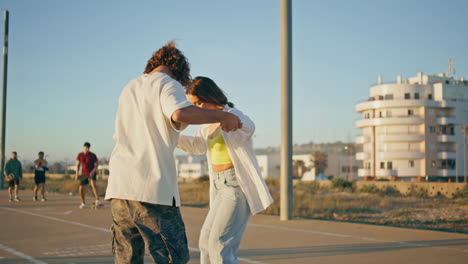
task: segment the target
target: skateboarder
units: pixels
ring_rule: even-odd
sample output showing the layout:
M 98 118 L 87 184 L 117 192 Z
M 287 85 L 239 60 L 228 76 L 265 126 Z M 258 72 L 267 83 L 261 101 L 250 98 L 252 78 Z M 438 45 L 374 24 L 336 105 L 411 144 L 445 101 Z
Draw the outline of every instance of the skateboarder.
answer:
M 80 181 L 79 192 L 81 201 L 80 210 L 86 206 L 85 199 L 85 186 L 91 183 L 92 190 L 95 197 L 95 206 L 99 206 L 101 204 L 96 187 L 96 175 L 98 167 L 98 159 L 96 155 L 89 150 L 91 145 L 89 142 L 85 142 L 83 146 L 83 152 L 79 153 L 76 160 L 76 174 L 75 179 Z M 79 173 L 81 167 L 81 176 Z
M 17 158 L 17 152 L 12 152 L 11 159 L 7 161 L 6 165 L 5 166 L 4 172 L 7 184 L 8 184 L 9 200 L 11 203 L 13 200 L 13 187 L 15 193 L 14 200 L 15 202 L 19 202 L 20 200 L 18 196 L 20 180 L 22 179 L 22 166 L 20 162 Z
M 41 201 L 44 202 L 48 199 L 45 198 L 45 188 L 46 176 L 46 172 L 48 169 L 48 163 L 44 158 L 44 152 L 40 151 L 38 154 L 38 158 L 34 162 L 34 179 L 35 183 L 33 200 L 36 201 L 38 200 L 37 195 L 39 189 L 41 189 Z

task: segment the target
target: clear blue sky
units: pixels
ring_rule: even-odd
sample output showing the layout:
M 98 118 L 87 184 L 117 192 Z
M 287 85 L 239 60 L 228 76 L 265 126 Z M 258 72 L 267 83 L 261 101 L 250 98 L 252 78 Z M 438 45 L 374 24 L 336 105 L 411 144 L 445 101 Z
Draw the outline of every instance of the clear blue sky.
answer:
M 74 159 L 84 141 L 90 141 L 94 152 L 103 157 L 109 157 L 114 144 L 112 140 L 114 116 L 120 91 L 129 80 L 142 73 L 149 55 L 170 40 L 176 40 L 191 62 L 192 76 L 203 75 L 211 77 L 227 92 L 229 99 L 256 121 L 257 129 L 255 143 L 256 147 L 275 146 L 279 144 L 279 113 L 280 106 L 279 87 L 279 0 L 247 1 L 98 1 L 91 0 L 64 1 L 2 0 L 0 10 L 10 10 L 10 21 L 7 130 L 7 151 L 18 151 L 22 159 L 32 159 L 39 150 L 47 152 L 51 160 Z M 447 71 L 447 58 L 456 57 L 458 76 L 468 76 L 468 1 L 372 1 L 293 1 L 294 93 L 294 143 L 321 142 L 353 139 L 359 132 L 354 127 L 354 120 L 359 117 L 354 110 L 355 103 L 367 98 L 370 85 L 376 83 L 378 74 L 382 73 L 385 81 L 393 81 L 398 73 L 408 78 L 419 71 L 434 73 Z

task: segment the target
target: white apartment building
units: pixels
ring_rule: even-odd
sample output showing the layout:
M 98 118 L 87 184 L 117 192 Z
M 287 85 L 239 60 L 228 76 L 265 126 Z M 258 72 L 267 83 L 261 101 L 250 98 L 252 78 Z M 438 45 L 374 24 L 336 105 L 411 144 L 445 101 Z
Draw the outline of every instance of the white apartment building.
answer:
M 208 167 L 205 155 L 195 156 L 190 155 L 186 156 L 176 156 L 176 165 L 178 176 L 179 177 L 187 179 L 198 178 L 205 175 L 209 175 Z
M 345 179 L 351 181 L 358 180 L 357 174 L 359 169 L 362 165 L 362 161 L 356 160 L 355 155 L 332 155 L 328 156 L 327 167 L 325 171 L 325 176 L 331 176 Z
M 455 182 L 455 175 L 463 176 L 463 135 L 461 131 L 462 124 L 468 124 L 468 82 L 462 77 L 458 79 L 444 74 L 432 75 L 424 75 L 421 71 L 416 76 L 404 80 L 400 74 L 395 83 L 383 83 L 380 75 L 378 79 L 378 84 L 370 87 L 370 96 L 368 100 L 358 103 L 355 108 L 358 113 L 362 114 L 362 118 L 356 122 L 356 127 L 362 130 L 362 135 L 356 138 L 356 143 L 362 147 L 362 151 L 356 153 L 356 160 L 363 160 L 363 168 L 358 169 L 358 175 L 366 179 L 379 178 L 387 178 L 410 181 L 417 180 L 429 180 L 436 177 L 450 177 Z

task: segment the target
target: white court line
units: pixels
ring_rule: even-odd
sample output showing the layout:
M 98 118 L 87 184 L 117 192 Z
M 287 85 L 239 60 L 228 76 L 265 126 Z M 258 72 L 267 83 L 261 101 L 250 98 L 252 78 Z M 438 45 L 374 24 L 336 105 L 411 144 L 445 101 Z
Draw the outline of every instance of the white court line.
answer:
M 47 263 L 36 259 L 30 256 L 16 250 L 8 247 L 2 244 L 0 244 L 0 249 L 5 251 L 22 258 L 29 261 L 35 264 L 47 264 Z
M 402 245 L 408 245 L 420 247 L 428 247 L 448 250 L 453 251 L 464 252 L 468 252 L 468 250 L 465 250 L 457 248 L 451 248 L 443 246 L 437 246 L 429 244 L 417 243 L 401 241 L 386 240 L 382 240 L 368 237 L 363 237 L 343 234 L 337 233 L 325 232 L 310 230 L 294 228 L 278 226 L 273 225 L 261 224 L 249 224 L 249 226 L 259 227 L 293 232 L 308 233 L 337 237 L 345 238 L 349 238 L 361 240 L 370 241 L 389 243 L 394 243 Z
M 82 227 L 84 227 L 95 230 L 109 233 L 112 231 L 111 230 L 107 228 L 103 228 L 77 222 L 63 219 L 55 217 L 39 214 L 23 210 L 5 207 L 0 207 L 2 209 L 11 211 L 24 214 L 40 217 L 51 220 L 64 223 L 75 225 Z M 252 264 L 266 264 L 266 263 L 244 258 L 239 258 L 239 260 Z M 199 248 L 189 248 L 189 250 L 195 252 L 199 252 Z M 45 262 L 39 261 L 40 262 L 35 262 L 33 263 L 41 264 L 45 263 L 46 264 Z M 25 256 L 27 255 L 22 254 Z

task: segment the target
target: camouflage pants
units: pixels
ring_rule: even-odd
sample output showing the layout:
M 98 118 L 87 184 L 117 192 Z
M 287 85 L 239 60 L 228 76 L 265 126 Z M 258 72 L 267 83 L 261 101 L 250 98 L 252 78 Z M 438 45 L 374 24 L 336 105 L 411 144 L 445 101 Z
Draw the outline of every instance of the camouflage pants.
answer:
M 113 239 L 112 248 L 114 255 L 114 263 L 119 264 L 137 264 L 144 263 L 145 244 L 153 258 L 155 263 L 160 264 L 172 263 L 173 264 L 186 264 L 189 260 L 189 254 L 184 224 L 178 207 L 152 204 L 135 201 L 112 199 L 111 206 L 113 221 L 112 232 L 113 230 Z

